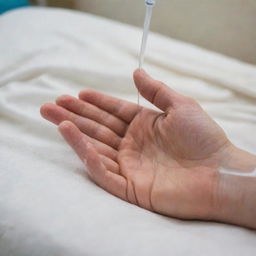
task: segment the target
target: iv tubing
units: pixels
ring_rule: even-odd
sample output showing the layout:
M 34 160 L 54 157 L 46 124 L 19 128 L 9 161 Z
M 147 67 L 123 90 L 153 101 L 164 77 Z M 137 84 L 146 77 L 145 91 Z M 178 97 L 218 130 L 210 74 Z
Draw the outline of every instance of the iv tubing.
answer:
M 143 35 L 142 40 L 140 52 L 139 59 L 139 69 L 142 69 L 142 64 L 143 66 L 145 52 L 148 35 L 149 31 L 152 14 L 152 10 L 155 4 L 155 0 L 145 0 L 146 9 L 146 13 L 144 23 Z M 138 107 L 140 104 L 140 95 L 138 91 L 138 96 L 137 101 Z
M 152 15 L 152 10 L 155 4 L 155 1 L 151 0 L 145 0 L 146 10 L 146 14 L 144 24 L 144 28 L 142 40 L 140 53 L 139 62 L 139 68 L 141 69 L 143 64 L 145 52 L 148 35 L 149 29 L 150 27 L 150 23 Z

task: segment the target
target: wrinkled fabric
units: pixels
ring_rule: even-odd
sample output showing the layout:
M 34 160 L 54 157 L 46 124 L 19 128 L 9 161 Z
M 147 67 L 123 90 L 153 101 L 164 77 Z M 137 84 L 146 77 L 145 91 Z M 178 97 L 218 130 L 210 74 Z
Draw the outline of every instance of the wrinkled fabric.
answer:
M 125 255 L 183 255 L 198 256 L 202 255 L 249 256 L 256 255 L 256 233 L 244 228 L 211 222 L 185 221 L 165 217 L 145 210 L 125 202 L 107 193 L 90 181 L 85 173 L 85 168 L 78 158 L 66 144 L 58 133 L 56 127 L 41 118 L 39 108 L 44 102 L 53 102 L 56 97 L 62 94 L 77 95 L 79 91 L 90 88 L 128 100 L 136 102 L 137 97 L 131 73 L 138 65 L 138 54 L 142 32 L 140 29 L 84 13 L 54 9 L 28 8 L 7 13 L 0 17 L 0 256 L 36 256 Z M 232 141 L 238 146 L 256 154 L 256 67 L 191 45 L 155 34 L 150 34 L 144 67 L 152 76 L 167 83 L 170 87 L 188 96 L 194 97 L 203 107 L 224 129 Z M 149 103 L 142 101 L 144 105 L 151 107 Z

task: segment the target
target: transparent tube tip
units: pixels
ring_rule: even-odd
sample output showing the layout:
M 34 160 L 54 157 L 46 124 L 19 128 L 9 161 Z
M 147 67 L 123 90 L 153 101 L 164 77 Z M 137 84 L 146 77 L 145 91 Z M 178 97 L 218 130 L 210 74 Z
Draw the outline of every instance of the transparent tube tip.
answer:
M 148 6 L 154 6 L 155 4 L 155 0 L 145 0 L 145 4 Z

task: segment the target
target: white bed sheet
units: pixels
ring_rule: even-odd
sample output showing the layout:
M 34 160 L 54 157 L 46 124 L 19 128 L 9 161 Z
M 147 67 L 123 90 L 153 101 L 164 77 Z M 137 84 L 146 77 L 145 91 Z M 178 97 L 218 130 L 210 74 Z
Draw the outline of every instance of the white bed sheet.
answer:
M 43 103 L 54 101 L 55 97 L 61 94 L 77 95 L 80 90 L 91 88 L 129 100 L 136 101 L 136 93 L 132 79 L 132 72 L 137 66 L 137 57 L 142 31 L 133 27 L 83 13 L 53 9 L 25 8 L 8 13 L 0 17 L 0 256 L 90 255 L 183 255 L 198 256 L 202 255 L 249 256 L 256 255 L 256 232 L 231 225 L 194 221 L 181 221 L 152 213 L 122 201 L 107 193 L 92 183 L 84 174 L 84 167 L 58 134 L 56 128 L 41 118 L 39 114 L 39 108 Z M 177 91 L 196 98 L 224 129 L 232 140 L 239 146 L 256 154 L 256 139 L 255 135 L 256 119 L 256 67 L 177 41 L 153 33 L 150 37 L 147 53 L 145 68 L 155 77 L 167 83 Z

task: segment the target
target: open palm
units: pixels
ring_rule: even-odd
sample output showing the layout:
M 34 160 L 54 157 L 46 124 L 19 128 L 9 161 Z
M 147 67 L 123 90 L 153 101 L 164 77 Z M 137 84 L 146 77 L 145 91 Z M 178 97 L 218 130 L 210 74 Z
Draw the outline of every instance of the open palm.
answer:
M 80 92 L 79 99 L 69 96 L 62 96 L 56 99 L 56 104 L 47 103 L 41 109 L 42 115 L 48 120 L 58 125 L 61 133 L 82 160 L 87 165 L 90 176 L 97 184 L 109 192 L 127 201 L 152 211 L 174 217 L 190 219 L 211 219 L 211 211 L 215 207 L 214 194 L 218 181 L 217 170 L 221 163 L 223 150 L 231 144 L 222 130 L 202 109 L 194 100 L 178 94 L 162 83 L 151 78 L 143 70 L 137 70 L 134 75 L 136 86 L 142 95 L 162 111 L 154 111 L 150 109 L 140 107 L 135 104 L 108 96 L 91 90 Z

